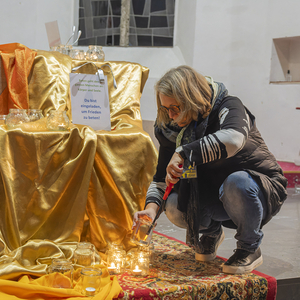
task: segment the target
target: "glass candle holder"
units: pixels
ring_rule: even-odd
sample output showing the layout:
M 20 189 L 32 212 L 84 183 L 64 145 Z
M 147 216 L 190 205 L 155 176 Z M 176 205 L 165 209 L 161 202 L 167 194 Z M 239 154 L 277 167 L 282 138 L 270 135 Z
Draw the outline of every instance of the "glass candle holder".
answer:
M 88 242 L 80 242 L 78 243 L 77 244 L 76 249 L 75 249 L 72 260 L 74 264 L 86 267 L 93 266 L 95 263 L 95 259 L 96 251 L 94 245 Z
M 100 288 L 102 271 L 100 270 L 102 269 L 88 268 L 82 268 L 81 273 L 81 293 L 85 296 L 90 296 L 92 297 L 99 292 Z
M 105 57 L 104 50 L 103 52 L 102 46 L 91 45 L 90 44 L 86 53 L 86 59 L 92 61 L 104 61 Z
M 59 48 L 59 52 L 61 52 L 63 54 L 69 55 L 72 48 L 73 48 L 72 45 L 60 45 Z
M 27 114 L 27 110 L 25 109 L 10 109 L 9 112 L 10 113 L 6 116 L 5 123 L 7 125 L 8 129 L 12 129 L 23 123 L 26 123 L 30 121 L 28 116 Z
M 48 274 L 57 272 L 64 276 L 61 276 L 55 277 L 52 284 L 52 287 L 59 288 L 73 288 L 73 274 L 74 268 L 73 270 L 72 262 L 66 259 L 53 259 L 51 264 L 48 269 Z
M 42 110 L 40 109 L 28 109 L 27 112 L 30 122 L 36 121 L 44 117 L 42 113 Z
M 149 263 L 150 267 L 154 265 L 154 256 L 155 248 L 153 243 L 150 243 L 149 246 L 139 245 L 138 247 L 138 251 L 147 253 L 149 256 Z
M 6 116 L 8 115 L 0 115 L 0 125 L 5 125 Z
M 138 245 L 145 246 L 149 246 L 152 238 L 153 231 L 155 227 L 155 224 L 152 228 L 152 221 L 151 221 L 141 218 L 140 217 L 136 223 L 136 225 L 133 230 L 131 237 L 131 241 L 136 244 Z
M 47 126 L 48 130 L 55 131 L 65 131 L 69 129 L 70 123 L 68 116 L 66 115 L 66 111 L 54 110 L 50 111 L 50 114 L 47 119 Z
M 50 49 L 50 51 L 56 52 L 60 52 L 60 46 L 51 46 Z
M 124 250 L 115 249 L 111 249 L 107 251 L 107 266 L 108 270 L 111 275 L 120 274 L 121 274 L 125 271 L 126 261 L 126 251 Z
M 85 60 L 86 54 L 84 50 L 76 49 L 71 49 L 70 54 L 69 54 L 71 58 L 79 60 Z
M 136 276 L 147 276 L 149 273 L 150 258 L 150 254 L 146 252 L 142 251 L 136 251 L 133 256 L 131 260 L 131 265 L 130 267 L 131 275 Z
M 123 250 L 126 251 L 124 250 L 124 246 L 123 245 L 116 242 L 110 242 L 112 243 L 108 243 L 108 247 L 107 251 L 115 249 L 113 250 L 121 250 L 119 251 Z

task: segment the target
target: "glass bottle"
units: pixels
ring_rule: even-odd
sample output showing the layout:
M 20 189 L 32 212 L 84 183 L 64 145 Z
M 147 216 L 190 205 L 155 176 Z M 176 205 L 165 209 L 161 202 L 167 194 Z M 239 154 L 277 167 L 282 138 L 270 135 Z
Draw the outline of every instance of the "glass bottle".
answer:
M 47 126 L 48 130 L 55 131 L 65 131 L 69 129 L 70 123 L 68 116 L 66 115 L 66 111 L 54 110 L 50 111 L 50 114 L 47 119 Z
M 30 122 L 29 118 L 27 114 L 27 110 L 25 109 L 10 109 L 8 114 L 5 119 L 5 124 L 6 124 L 8 129 L 12 129 L 23 123 L 25 123 Z
M 103 50 L 102 47 L 103 46 L 89 45 L 88 50 L 86 53 L 86 59 L 92 61 L 104 61 L 105 59 L 105 55 Z
M 40 109 L 28 109 L 28 116 L 30 120 L 30 122 L 32 122 L 40 119 L 43 118 L 42 110 Z

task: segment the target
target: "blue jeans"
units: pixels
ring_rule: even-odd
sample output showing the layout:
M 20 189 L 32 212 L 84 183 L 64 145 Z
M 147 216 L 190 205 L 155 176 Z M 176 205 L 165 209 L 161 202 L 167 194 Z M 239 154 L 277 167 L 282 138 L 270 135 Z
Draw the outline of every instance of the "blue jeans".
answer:
M 204 213 L 204 221 L 205 229 L 200 227 L 198 232 L 210 236 L 215 236 L 219 234 L 221 229 L 221 222 L 231 220 L 236 225 L 237 229 L 235 237 L 237 241 L 237 248 L 253 252 L 258 248 L 263 237 L 263 233 L 260 228 L 262 220 L 265 218 L 267 211 L 267 202 L 259 186 L 254 180 L 251 175 L 244 171 L 238 171 L 228 176 L 219 189 L 219 195 L 220 203 L 206 207 Z M 166 208 L 166 214 L 169 220 L 178 227 L 187 228 L 183 213 L 177 209 L 177 193 L 173 192 L 167 199 Z

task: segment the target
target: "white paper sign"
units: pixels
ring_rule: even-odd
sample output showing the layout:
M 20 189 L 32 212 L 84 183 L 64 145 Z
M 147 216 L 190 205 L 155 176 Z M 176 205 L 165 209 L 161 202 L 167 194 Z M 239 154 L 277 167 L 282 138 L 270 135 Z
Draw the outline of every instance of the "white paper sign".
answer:
M 70 73 L 70 90 L 71 96 L 72 118 L 72 124 L 78 124 L 87 125 L 91 127 L 95 130 L 105 130 L 110 131 L 111 129 L 110 112 L 108 90 L 107 82 L 107 78 L 108 77 L 104 76 L 104 82 L 100 84 L 98 75 L 82 74 Z

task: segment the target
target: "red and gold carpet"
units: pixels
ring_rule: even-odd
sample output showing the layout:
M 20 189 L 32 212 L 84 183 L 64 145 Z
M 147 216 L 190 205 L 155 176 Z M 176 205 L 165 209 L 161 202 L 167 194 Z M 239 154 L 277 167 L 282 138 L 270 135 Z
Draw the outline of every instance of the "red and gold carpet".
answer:
M 223 300 L 232 299 L 241 299 L 274 300 L 276 297 L 277 287 L 277 283 L 275 278 L 256 271 L 248 274 L 240 275 L 230 275 L 222 273 L 222 265 L 225 260 L 219 257 L 213 261 L 204 263 L 195 261 L 193 252 L 185 243 L 156 232 L 153 236 L 153 240 L 155 247 L 154 264 L 149 276 L 143 278 L 139 277 L 133 277 L 126 273 L 118 276 L 119 283 L 123 290 L 119 295 L 117 299 L 141 299 L 145 300 L 152 299 L 156 300 L 161 299 L 167 300 L 172 299 L 219 299 Z

